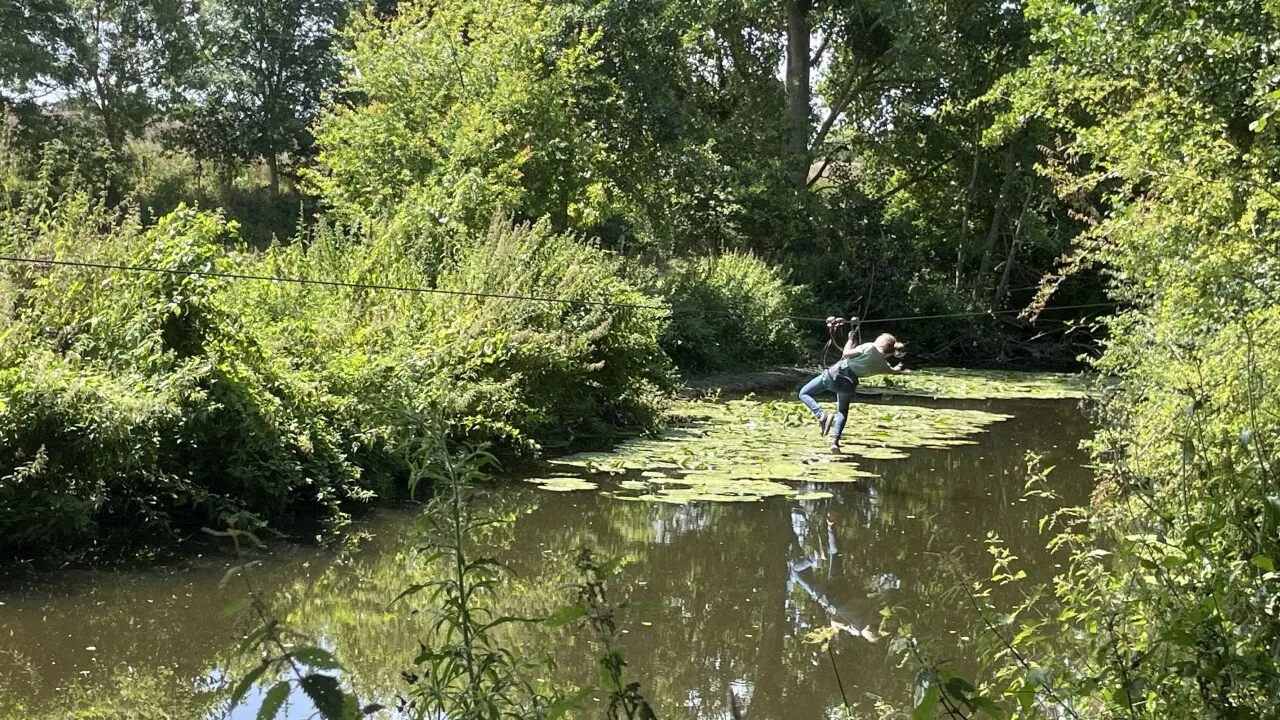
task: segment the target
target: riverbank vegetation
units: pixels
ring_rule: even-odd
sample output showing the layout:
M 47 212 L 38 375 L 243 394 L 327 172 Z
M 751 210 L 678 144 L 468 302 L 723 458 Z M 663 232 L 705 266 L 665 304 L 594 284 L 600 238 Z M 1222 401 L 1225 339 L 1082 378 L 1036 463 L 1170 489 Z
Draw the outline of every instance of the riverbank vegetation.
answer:
M 794 323 L 791 316 L 924 317 L 899 330 L 923 360 L 1058 363 L 1084 353 L 1109 379 L 1094 448 L 1100 484 L 1090 507 L 1055 517 L 1073 562 L 1049 587 L 1055 602 L 1000 615 L 984 697 L 1002 697 L 1023 717 L 1268 717 L 1277 692 L 1280 418 L 1280 274 L 1277 7 L 1262 0 L 1082 3 L 1067 0 L 744 4 L 665 1 L 271 3 L 260 13 L 228 0 L 197 6 L 153 0 L 1 4 L 0 248 L 7 257 L 55 259 L 80 265 L 4 263 L 0 273 L 0 531 L 9 557 L 85 556 L 122 538 L 163 546 L 206 524 L 292 529 L 340 521 L 357 503 L 402 492 L 421 428 L 441 425 L 452 443 L 485 443 L 509 457 L 652 423 L 683 372 L 721 371 L 797 359 L 823 329 Z M 1015 559 L 999 556 L 998 583 L 1018 585 Z M 926 681 L 919 700 L 963 702 Z M 233 278 L 232 274 L 315 281 L 322 285 Z
M 993 145 L 980 142 L 992 114 L 971 105 L 1000 74 L 977 60 L 994 54 L 1012 67 L 1029 49 L 1025 26 L 1013 7 L 983 5 L 977 16 L 928 1 L 910 13 L 890 3 L 860 9 L 815 6 L 788 22 L 825 39 L 782 79 L 775 70 L 784 52 L 771 10 L 662 3 L 275 3 L 259 14 L 228 0 L 199 7 L 142 0 L 95 7 L 59 2 L 4 9 L 2 96 L 6 105 L 0 150 L 3 333 L 0 337 L 0 536 L 15 558 L 101 553 L 123 539 L 163 548 L 212 523 L 309 534 L 341 522 L 358 503 L 402 493 L 409 470 L 403 454 L 422 421 L 444 419 L 457 442 L 486 442 L 505 457 L 651 423 L 679 373 L 739 370 L 798 360 L 824 334 L 820 321 L 798 325 L 793 316 L 975 313 L 919 322 L 908 331 L 922 356 L 974 360 L 1068 361 L 1080 348 L 1063 312 L 1039 329 L 1008 314 L 983 320 L 981 310 L 1017 308 L 1078 225 L 1032 167 L 1035 133 Z M 1102 300 L 1095 278 L 1062 289 L 1061 303 Z M 821 96 L 830 107 L 822 118 L 796 115 Z M 811 89 L 809 65 L 826 67 L 827 79 Z M 23 264 L 13 258 L 55 259 L 71 265 Z M 245 275 L 333 285 L 243 279 Z
M 1037 0 L 1026 9 L 1042 48 L 1027 65 L 998 84 L 991 99 L 1007 109 L 997 127 L 1015 133 L 1028 123 L 1046 123 L 1058 132 L 1059 144 L 1046 150 L 1040 165 L 1086 222 L 1067 270 L 1098 264 L 1111 278 L 1112 293 L 1130 308 L 1107 319 L 1110 341 L 1096 367 L 1118 380 L 1099 414 L 1100 428 L 1092 447 L 1098 466 L 1098 486 L 1089 507 L 1051 517 L 1052 543 L 1072 553 L 1071 562 L 1048 586 L 1019 588 L 1028 600 L 1016 609 L 985 604 L 993 687 L 1003 691 L 1022 717 L 1138 718 L 1273 717 L 1277 687 L 1276 558 L 1280 554 L 1276 486 L 1280 455 L 1280 244 L 1277 158 L 1277 7 L 1262 2 L 1171 3 L 1116 2 L 1084 9 L 1072 2 Z M 994 585 L 1024 586 L 1018 560 L 996 545 Z

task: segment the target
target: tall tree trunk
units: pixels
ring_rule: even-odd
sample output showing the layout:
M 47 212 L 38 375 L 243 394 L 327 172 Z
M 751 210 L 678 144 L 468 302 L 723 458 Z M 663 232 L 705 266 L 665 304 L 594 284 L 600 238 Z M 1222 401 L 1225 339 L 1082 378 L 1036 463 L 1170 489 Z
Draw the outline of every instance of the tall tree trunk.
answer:
M 960 287 L 965 256 L 965 249 L 969 228 L 969 216 L 980 168 L 981 150 L 980 142 L 982 129 L 981 123 L 976 128 L 974 145 L 973 149 L 974 157 L 973 167 L 963 200 L 962 219 L 958 242 L 956 263 L 954 277 L 954 288 L 958 292 Z
M 279 181 L 278 158 L 277 154 L 273 151 L 269 151 L 265 156 L 268 172 L 269 190 L 272 195 L 278 195 L 279 191 Z
M 994 249 L 1002 226 L 1008 196 L 1014 178 L 1016 174 L 1013 164 L 1014 149 L 1012 143 L 1007 150 L 1004 166 L 1004 175 L 993 213 L 992 221 L 988 232 L 987 241 L 978 273 L 975 278 L 971 297 L 972 303 L 976 304 L 983 285 L 983 281 L 990 271 Z
M 991 304 L 990 310 L 994 312 L 1000 309 L 1007 289 L 1020 241 L 1023 234 L 1027 214 L 1033 193 L 1033 186 L 1029 183 L 1024 203 L 1015 227 L 1015 231 L 1011 241 L 1001 277 Z
M 786 0 L 787 34 L 786 80 L 788 137 L 787 150 L 793 182 L 802 189 L 806 186 L 809 168 L 810 104 L 810 25 L 809 20 L 810 0 Z

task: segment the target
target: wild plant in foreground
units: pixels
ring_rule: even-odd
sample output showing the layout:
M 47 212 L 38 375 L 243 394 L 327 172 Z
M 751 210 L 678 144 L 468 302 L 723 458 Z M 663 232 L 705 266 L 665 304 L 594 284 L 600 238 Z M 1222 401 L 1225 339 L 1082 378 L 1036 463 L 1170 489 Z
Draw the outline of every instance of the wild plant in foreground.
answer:
M 485 470 L 496 462 L 486 451 L 474 449 L 455 455 L 447 449 L 442 434 L 426 440 L 431 449 L 421 455 L 431 461 L 415 464 L 411 487 L 426 479 L 431 480 L 437 492 L 419 522 L 427 540 L 421 551 L 424 565 L 441 571 L 439 577 L 409 586 L 396 600 L 424 593 L 435 619 L 411 669 L 402 674 L 411 687 L 402 707 L 411 717 L 456 720 L 511 718 L 556 718 L 575 705 L 574 701 L 542 695 L 526 679 L 526 673 L 537 660 L 521 660 L 496 637 L 500 629 L 514 623 L 535 622 L 529 619 L 495 615 L 499 583 L 510 571 L 496 559 L 482 554 L 475 547 L 476 535 L 503 520 L 473 507 L 471 485 L 485 477 Z
M 619 641 L 619 632 L 614 616 L 616 608 L 608 603 L 605 590 L 605 581 L 617 573 L 621 560 L 600 561 L 591 548 L 580 547 L 575 558 L 575 565 L 583 580 L 575 586 L 577 603 L 562 608 L 548 623 L 561 624 L 584 617 L 593 631 L 600 650 L 598 661 L 602 681 L 609 697 L 608 716 L 612 720 L 653 720 L 657 716 L 639 690 L 639 682 L 627 682 L 625 678 L 626 660 L 624 650 Z
M 264 678 L 277 678 L 264 695 L 256 715 L 258 720 L 275 720 L 289 699 L 295 686 L 314 704 L 319 716 L 325 720 L 355 720 L 383 709 L 381 705 L 372 703 L 361 706 L 355 692 L 345 690 L 339 677 L 333 673 L 343 669 L 334 655 L 306 637 L 292 630 L 276 616 L 251 579 L 250 572 L 259 561 L 248 561 L 229 568 L 222 581 L 223 587 L 238 576 L 245 585 L 246 597 L 233 603 L 223 611 L 224 615 L 248 610 L 256 627 L 244 637 L 237 649 L 241 656 L 260 656 L 260 661 L 236 681 L 226 706 L 227 715 L 241 704 L 251 688 Z M 241 539 L 262 547 L 256 536 L 247 531 L 231 528 L 225 531 L 205 530 L 211 535 L 230 539 L 234 544 L 237 558 L 241 557 Z

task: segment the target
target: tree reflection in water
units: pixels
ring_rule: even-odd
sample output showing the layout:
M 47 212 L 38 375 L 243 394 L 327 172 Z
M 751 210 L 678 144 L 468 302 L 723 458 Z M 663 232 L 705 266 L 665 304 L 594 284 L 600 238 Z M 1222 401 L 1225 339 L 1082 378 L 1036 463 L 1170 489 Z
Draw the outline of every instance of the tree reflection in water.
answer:
M 1054 564 L 1037 533 L 1037 520 L 1052 507 L 1043 499 L 1022 500 L 1026 451 L 1043 452 L 1066 503 L 1084 502 L 1090 478 L 1077 444 L 1089 429 L 1073 402 L 988 402 L 975 407 L 1017 415 L 966 447 L 912 451 L 910 458 L 869 465 L 882 476 L 857 483 L 804 488 L 829 492 L 832 498 L 675 506 L 616 501 L 594 492 L 553 493 L 506 486 L 485 497 L 512 520 L 486 541 L 518 574 L 504 589 L 503 610 L 524 616 L 548 613 L 568 600 L 563 586 L 575 580 L 570 556 L 583 543 L 628 562 L 608 596 L 630 603 L 620 616 L 631 677 L 663 717 L 728 718 L 731 691 L 752 720 L 826 717 L 841 699 L 827 655 L 803 640 L 807 630 L 836 624 L 843 631 L 832 647 L 850 700 L 867 708 L 869 694 L 899 701 L 909 698 L 910 681 L 874 634 L 886 604 L 907 608 L 920 635 L 956 639 L 974 632 L 974 617 L 939 590 L 957 570 L 983 576 L 991 569 L 984 542 L 988 531 L 1000 534 L 1029 569 L 1050 577 Z M 27 716 L 48 716 L 47 709 L 67 703 L 62 687 L 79 687 L 85 697 L 109 698 L 124 666 L 134 667 L 156 702 L 193 694 L 192 687 L 222 671 L 235 676 L 246 661 L 234 658 L 235 624 L 217 615 L 232 598 L 217 589 L 222 563 L 210 562 L 175 573 L 81 573 L 61 585 L 8 594 L 0 608 L 0 650 L 22 655 L 11 667 L 0 658 L 0 694 L 30 699 Z M 335 650 L 371 700 L 393 697 L 429 623 L 430 608 L 388 607 L 388 601 L 407 585 L 434 572 L 417 553 L 406 513 L 382 513 L 367 525 L 374 536 L 355 549 L 342 551 L 291 550 L 267 559 L 258 575 L 286 621 Z M 553 653 L 557 664 L 540 679 L 546 683 L 590 684 L 596 676 L 590 644 L 579 629 L 513 628 L 506 639 L 518 653 Z M 216 700 L 197 692 L 189 717 L 217 710 Z M 83 648 L 98 648 L 89 661 Z

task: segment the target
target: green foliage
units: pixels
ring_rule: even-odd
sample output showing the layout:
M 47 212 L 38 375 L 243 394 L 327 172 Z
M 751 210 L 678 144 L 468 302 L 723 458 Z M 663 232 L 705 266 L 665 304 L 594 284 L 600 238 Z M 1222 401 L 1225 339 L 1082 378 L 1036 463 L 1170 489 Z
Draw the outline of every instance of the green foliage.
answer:
M 118 720 L 125 717 L 134 720 L 189 720 L 216 712 L 218 701 L 217 693 L 200 688 L 170 667 L 142 669 L 130 667 L 107 673 L 106 682 L 92 687 L 74 683 L 58 694 L 51 702 L 39 702 L 10 691 L 0 714 L 6 720 L 37 717 L 47 720 Z
M 301 223 L 314 215 L 315 201 L 301 193 L 273 193 L 270 188 L 269 170 L 261 165 L 244 163 L 238 158 L 212 162 L 201 160 L 186 152 L 164 147 L 158 142 L 134 140 L 126 143 L 123 164 L 115 170 L 121 192 L 126 194 L 129 204 L 136 205 L 143 224 L 150 224 L 182 205 L 204 208 L 217 208 L 228 220 L 236 223 L 239 236 L 252 247 L 263 247 L 275 240 L 285 241 L 293 237 Z
M 230 614 L 239 611 L 238 606 L 247 605 L 255 627 L 244 636 L 237 649 L 240 655 L 258 658 L 252 668 L 236 681 L 227 699 L 228 708 L 233 709 L 240 705 L 250 690 L 264 680 L 272 685 L 265 693 L 256 716 L 258 720 L 275 720 L 291 694 L 291 688 L 297 688 L 314 706 L 319 716 L 325 720 L 354 720 L 382 709 L 380 705 L 361 706 L 355 694 L 344 690 L 339 678 L 325 672 L 340 671 L 344 668 L 330 652 L 314 644 L 312 640 L 291 630 L 272 615 L 271 608 L 250 579 L 249 574 L 256 563 L 252 561 L 230 567 L 221 582 L 223 587 L 237 577 L 243 581 L 248 598 L 228 607 L 223 613 Z M 252 533 L 232 528 L 227 531 L 208 531 L 215 536 L 229 538 L 235 545 L 237 557 L 241 554 L 240 542 L 245 541 L 263 547 Z
M 439 564 L 440 576 L 422 583 L 411 585 L 396 598 L 396 602 L 422 593 L 437 617 L 404 679 L 410 684 L 408 710 L 414 718 L 451 717 L 459 720 L 540 717 L 555 705 L 556 699 L 542 696 L 525 678 L 536 662 L 535 658 L 519 659 L 497 639 L 506 625 L 529 620 L 496 615 L 493 609 L 503 583 L 509 579 L 510 571 L 494 558 L 483 555 L 475 546 L 483 529 L 500 521 L 471 507 L 472 489 L 494 458 L 478 451 L 455 455 L 442 445 L 443 437 L 426 436 L 421 479 L 430 479 L 443 489 L 422 517 L 426 544 L 421 550 L 428 564 Z
M 575 602 L 540 620 L 501 613 L 511 602 L 517 575 L 501 561 L 485 553 L 511 525 L 512 517 L 492 508 L 480 509 L 475 490 L 496 464 L 495 458 L 482 450 L 452 450 L 441 428 L 425 418 L 413 443 L 411 487 L 428 481 L 439 490 L 415 522 L 408 566 L 418 577 L 393 598 L 380 597 L 377 602 L 385 617 L 412 607 L 406 618 L 433 618 L 426 626 L 412 625 L 419 646 L 411 665 L 399 673 L 405 687 L 394 692 L 398 713 L 414 718 L 555 719 L 582 708 L 592 688 L 565 693 L 539 676 L 556 670 L 552 656 L 541 652 L 518 654 L 513 638 L 523 630 L 562 627 L 585 617 L 603 651 L 599 663 L 602 686 L 610 698 L 608 717 L 614 720 L 652 720 L 656 716 L 639 692 L 639 683 L 624 681 L 625 660 L 613 608 L 607 604 L 604 585 L 622 563 L 600 563 L 590 549 L 580 548 L 573 562 L 581 581 L 571 586 Z M 237 680 L 227 700 L 228 711 L 242 706 L 254 685 L 270 686 L 257 708 L 259 720 L 273 720 L 294 686 L 307 695 L 325 720 L 350 720 L 385 709 L 380 704 L 362 705 L 353 688 L 359 673 L 347 670 L 335 656 L 288 626 L 290 621 L 274 616 L 247 573 L 256 563 L 251 562 L 228 569 L 222 584 L 237 576 L 244 579 L 249 598 L 231 604 L 223 614 L 247 612 L 255 625 L 238 647 L 235 655 L 255 661 Z M 238 550 L 242 538 L 257 542 L 251 533 L 235 530 L 211 533 L 232 539 Z M 403 565 L 392 582 L 403 583 Z M 341 671 L 337 677 L 319 671 Z
M 639 682 L 627 682 L 625 671 L 627 664 L 620 640 L 621 636 L 614 615 L 616 609 L 609 604 L 606 593 L 606 581 L 616 573 L 621 563 L 617 561 L 601 561 L 590 548 L 582 547 L 577 552 L 573 563 L 583 578 L 576 587 L 577 603 L 566 607 L 549 620 L 561 624 L 580 617 L 585 618 L 592 630 L 601 653 L 598 662 L 603 689 L 608 693 L 609 703 L 606 717 L 610 720 L 655 720 L 655 713 L 641 693 Z
M 99 129 L 112 150 L 118 153 L 128 138 L 138 136 L 159 111 L 159 104 L 174 86 L 174 79 L 198 59 L 192 42 L 192 15 L 184 0 L 114 0 L 90 3 L 85 0 L 69 0 L 58 15 L 63 34 L 62 43 L 55 44 L 57 64 L 42 80 L 44 85 L 67 91 L 70 106 L 85 113 Z
M 797 361 L 802 353 L 803 344 L 792 319 L 800 297 L 800 290 L 786 284 L 780 271 L 752 254 L 728 254 L 670 263 L 666 271 L 653 283 L 672 306 L 672 320 L 662 339 L 663 348 L 680 368 L 691 371 L 743 369 Z
M 131 542 L 175 534 L 199 524 L 283 522 L 303 518 L 342 520 L 344 504 L 392 494 L 409 475 L 406 451 L 418 416 L 441 420 L 453 437 L 496 442 L 505 452 L 532 453 L 543 441 L 601 432 L 605 424 L 645 424 L 652 421 L 673 376 L 657 342 L 663 323 L 661 310 L 595 304 L 652 305 L 656 302 L 618 279 L 617 261 L 568 237 L 552 235 L 544 224 L 514 227 L 500 218 L 478 238 L 454 237 L 450 262 L 429 268 L 394 234 L 361 238 L 324 225 L 307 241 L 257 252 L 225 249 L 236 228 L 215 215 L 180 208 L 149 229 L 113 215 L 81 193 L 52 204 L 38 187 L 0 217 L 5 253 L 174 270 L 173 274 L 55 266 L 6 265 L 0 286 L 0 462 L 3 466 L 1 527 L 9 550 L 25 557 L 68 550 L 124 532 Z M 416 287 L 432 283 L 441 291 L 494 294 L 483 297 L 217 279 L 183 272 L 233 272 Z M 566 302 L 521 301 L 499 295 L 565 298 Z
M 0 31 L 0 88 L 12 88 L 19 93 L 26 91 L 29 84 L 52 72 L 58 60 L 52 48 L 65 37 L 65 29 L 58 26 L 57 13 L 65 11 L 66 5 L 60 0 L 41 0 L 33 1 L 5 0 L 0 6 L 0 15 L 6 19 Z M 1 93 L 0 99 L 7 99 Z
M 322 171 L 311 176 L 319 195 L 344 218 L 368 218 L 386 214 L 403 201 L 424 208 L 438 224 L 474 230 L 485 227 L 496 210 L 518 211 L 528 217 L 551 217 L 559 228 L 591 226 L 606 217 L 614 190 L 601 169 L 608 139 L 578 109 L 588 72 L 598 62 L 593 53 L 594 35 L 589 29 L 571 30 L 558 6 L 513 0 L 482 4 L 453 0 L 442 3 L 404 3 L 390 21 L 370 12 L 353 22 L 350 90 L 366 97 L 365 105 L 335 105 L 316 127 Z
M 55 179 L 77 176 L 108 192 L 110 203 L 141 202 L 146 224 L 178 204 L 223 208 L 256 243 L 314 218 L 307 205 L 318 198 L 340 223 L 385 224 L 413 236 L 435 227 L 482 233 L 496 210 L 600 239 L 601 246 L 650 260 L 752 251 L 794 271 L 816 298 L 814 315 L 895 316 L 1020 307 L 1080 224 L 1033 169 L 1040 147 L 1054 145 L 1046 123 L 1031 123 L 1014 133 L 993 132 L 989 109 L 975 103 L 999 75 L 1024 63 L 1032 45 L 1020 4 L 986 0 L 961 6 L 936 0 L 802 4 L 810 47 L 815 113 L 789 95 L 778 71 L 788 55 L 783 8 L 766 3 L 710 4 L 684 0 L 375 2 L 359 8 L 345 0 L 280 0 L 243 7 L 233 0 L 202 3 L 114 1 L 98 11 L 108 20 L 94 25 L 84 3 L 44 3 L 14 31 L 0 32 L 0 60 L 11 54 L 16 67 L 0 88 L 20 103 L 24 142 L 30 149 L 57 138 L 76 161 L 53 169 Z M 967 362 L 1022 360 L 1026 365 L 1071 362 L 1083 346 L 1043 327 L 979 318 L 919 324 L 907 330 L 920 350 Z M 161 178 L 150 177 L 130 145 L 160 138 L 183 152 Z M 1101 300 L 1093 275 L 1064 287 L 1063 304 Z M 271 197 L 300 177 L 307 197 Z M 795 178 L 810 161 L 814 184 L 802 188 Z M 339 83 L 338 45 L 342 46 L 347 76 Z M 216 176 L 217 193 L 205 188 L 205 174 Z
M 281 154 L 309 150 L 312 143 L 308 129 L 320 109 L 321 94 L 338 83 L 339 67 L 333 36 L 347 18 L 347 0 L 284 0 L 251 3 L 223 0 L 201 5 L 202 50 L 209 60 L 191 68 L 187 102 L 179 115 L 184 120 L 176 135 L 197 157 L 223 163 L 264 157 L 270 176 L 268 180 L 272 193 L 278 188 L 278 165 Z
M 1007 78 L 992 97 L 1006 107 L 1000 130 L 1014 133 L 1029 119 L 1051 123 L 1063 135 L 1063 146 L 1047 154 L 1044 170 L 1088 225 L 1064 271 L 1102 265 L 1128 309 L 1108 321 L 1110 341 L 1097 367 L 1118 379 L 1101 413 L 1102 429 L 1093 443 L 1100 481 L 1091 506 L 1045 520 L 1057 533 L 1051 543 L 1071 557 L 1051 588 L 1055 602 L 1028 602 L 1004 616 L 986 612 L 1000 645 L 990 655 L 999 683 L 1022 718 L 1064 713 L 1072 717 L 1181 718 L 1273 717 L 1280 627 L 1275 620 L 1280 518 L 1276 503 L 1280 366 L 1280 235 L 1272 218 L 1279 211 L 1274 170 L 1280 139 L 1269 121 L 1277 103 L 1274 39 L 1280 19 L 1273 3 L 1232 0 L 1215 4 L 1113 2 L 1084 11 L 1074 2 L 1039 0 L 1028 5 L 1044 47 L 1028 68 Z M 997 546 L 995 584 L 1016 584 L 1019 576 Z

